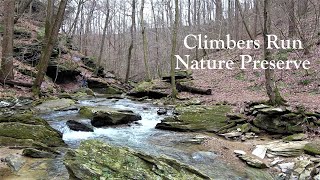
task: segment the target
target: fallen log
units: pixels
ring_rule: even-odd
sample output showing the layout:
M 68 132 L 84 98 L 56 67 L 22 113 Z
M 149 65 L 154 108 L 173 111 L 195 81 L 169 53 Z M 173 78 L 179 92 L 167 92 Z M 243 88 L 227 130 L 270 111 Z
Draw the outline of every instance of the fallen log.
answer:
M 31 88 L 33 85 L 32 83 L 28 83 L 22 82 L 11 80 L 4 80 L 6 81 L 1 80 L 1 84 L 4 85 L 13 85 L 25 87 Z
M 212 90 L 210 89 L 203 89 L 189 86 L 180 84 L 181 83 L 177 83 L 176 86 L 177 90 L 180 92 L 189 92 L 195 94 L 207 95 L 211 95 L 212 94 Z

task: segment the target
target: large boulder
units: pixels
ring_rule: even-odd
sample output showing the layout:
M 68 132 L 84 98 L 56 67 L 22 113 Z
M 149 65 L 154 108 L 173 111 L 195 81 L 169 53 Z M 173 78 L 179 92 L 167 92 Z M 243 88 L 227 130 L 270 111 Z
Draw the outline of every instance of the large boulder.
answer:
M 92 127 L 91 127 L 86 124 L 73 120 L 68 120 L 66 123 L 67 126 L 72 130 L 77 131 L 92 132 L 94 131 Z
M 193 132 L 197 131 L 206 132 L 216 132 L 223 127 L 227 125 L 226 118 L 227 120 L 226 113 L 230 112 L 230 107 L 226 106 L 190 106 L 186 107 L 180 107 L 176 108 L 176 112 L 177 116 L 173 117 L 168 117 L 166 118 L 156 125 L 156 129 L 160 129 L 178 131 L 188 131 Z
M 101 106 L 103 107 L 81 107 L 80 112 L 81 115 L 83 116 L 91 119 L 91 124 L 95 127 L 99 127 L 115 125 L 125 124 L 140 120 L 141 120 L 141 116 L 137 114 L 130 110 L 124 110 L 116 109 L 105 107 Z
M 271 133 L 290 134 L 294 134 L 299 133 L 303 131 L 301 124 L 302 123 L 304 119 L 303 115 L 299 114 L 292 113 L 279 115 L 280 114 L 268 114 L 272 112 L 270 111 L 267 113 L 259 113 L 256 117 L 253 122 L 253 124 L 259 128 Z
M 29 113 L 25 113 L 23 114 L 19 114 L 0 117 L 0 145 L 9 145 L 13 146 L 17 145 L 24 146 L 32 146 L 41 143 L 46 145 L 55 147 L 60 146 L 66 146 L 62 138 L 62 134 L 56 130 L 49 126 L 49 124 L 44 120 Z
M 192 167 L 190 167 L 175 160 L 165 157 L 155 157 L 126 148 L 113 146 L 94 140 L 81 142 L 79 149 L 75 150 L 69 150 L 64 157 L 64 163 L 68 170 L 71 178 L 82 179 L 167 179 L 171 180 L 186 179 L 211 179 Z
M 75 104 L 75 101 L 71 99 L 67 99 L 64 98 L 60 99 L 46 101 L 35 107 L 33 108 L 37 111 L 43 113 L 53 111 L 61 110 L 69 107 Z
M 159 80 L 154 80 L 149 82 L 145 81 L 138 84 L 129 92 L 127 93 L 128 95 L 133 97 L 140 98 L 147 97 L 153 99 L 160 99 L 169 96 L 170 92 L 170 84 L 168 83 L 163 82 Z
M 315 142 L 311 142 L 305 145 L 304 150 L 307 154 L 316 155 L 320 155 L 320 142 L 318 141 L 313 141 Z

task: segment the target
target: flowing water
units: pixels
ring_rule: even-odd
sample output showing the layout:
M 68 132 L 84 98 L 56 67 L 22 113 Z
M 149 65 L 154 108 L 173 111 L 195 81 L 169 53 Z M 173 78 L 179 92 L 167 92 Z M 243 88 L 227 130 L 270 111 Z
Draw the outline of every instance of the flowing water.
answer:
M 75 148 L 79 145 L 81 141 L 88 139 L 98 139 L 117 146 L 125 146 L 157 156 L 164 155 L 177 159 L 184 163 L 191 165 L 200 170 L 204 173 L 215 179 L 243 179 L 244 174 L 236 170 L 217 159 L 218 155 L 214 152 L 207 151 L 198 145 L 187 143 L 180 143 L 183 141 L 195 137 L 195 133 L 181 133 L 168 131 L 158 130 L 154 128 L 165 116 L 156 115 L 159 108 L 151 104 L 137 102 L 126 99 L 115 99 L 95 98 L 97 99 L 82 100 L 78 102 L 80 106 L 107 106 L 107 107 L 127 110 L 131 110 L 141 115 L 142 120 L 132 124 L 123 126 L 102 128 L 94 128 L 94 132 L 78 132 L 70 130 L 66 125 L 66 120 L 76 120 L 90 124 L 90 119 L 80 118 L 78 111 L 73 110 L 67 111 L 53 112 L 43 116 L 50 124 L 53 127 L 63 133 L 63 139 L 71 148 Z M 61 160 L 56 162 L 55 166 L 59 167 L 58 170 L 62 172 Z M 172 114 L 169 109 L 168 116 Z

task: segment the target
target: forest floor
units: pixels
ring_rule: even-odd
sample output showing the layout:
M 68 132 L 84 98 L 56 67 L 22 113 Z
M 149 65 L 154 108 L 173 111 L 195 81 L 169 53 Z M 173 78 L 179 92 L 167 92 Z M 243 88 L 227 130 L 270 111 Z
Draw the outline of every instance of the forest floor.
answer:
M 259 101 L 268 99 L 265 89 L 264 72 L 263 70 L 254 70 L 249 68 L 245 70 L 240 70 L 240 68 L 236 68 L 233 70 L 197 70 L 193 71 L 194 83 L 195 87 L 201 87 L 205 89 L 212 89 L 212 95 L 206 96 L 192 95 L 192 97 L 196 97 L 207 104 L 214 104 L 224 102 L 238 106 L 249 101 Z M 301 59 L 303 60 L 308 59 L 311 63 L 311 68 L 307 71 L 302 69 L 294 70 L 280 70 L 275 72 L 277 79 L 277 85 L 284 99 L 287 100 L 289 105 L 294 106 L 303 106 L 310 110 L 315 110 L 319 111 L 320 107 L 320 76 L 319 72 L 320 68 L 320 46 L 316 46 L 312 50 L 309 55 L 304 55 L 300 52 L 287 53 L 286 55 L 288 59 Z M 209 59 L 232 59 L 237 63 L 236 59 L 242 54 L 250 54 L 258 60 L 264 59 L 261 57 L 262 52 L 258 50 L 234 50 L 230 51 L 222 51 L 209 55 Z

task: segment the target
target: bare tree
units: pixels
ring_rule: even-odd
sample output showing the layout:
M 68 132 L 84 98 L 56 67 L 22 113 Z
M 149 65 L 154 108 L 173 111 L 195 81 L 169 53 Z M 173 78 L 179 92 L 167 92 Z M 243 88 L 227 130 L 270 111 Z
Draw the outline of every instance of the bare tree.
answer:
M 147 77 L 145 77 L 147 81 L 149 81 L 151 80 L 150 75 L 149 65 L 148 58 L 148 47 L 146 34 L 145 30 L 146 30 L 144 19 L 144 9 L 145 1 L 143 0 L 141 2 L 140 16 L 141 22 L 140 21 L 141 26 L 141 30 L 143 41 L 143 57 L 145 66 L 146 76 Z
M 61 0 L 59 6 L 58 12 L 54 19 L 53 24 L 51 24 L 52 20 L 50 17 L 53 11 L 53 6 L 52 8 L 53 0 L 48 0 L 48 5 L 46 25 L 46 36 L 44 40 L 44 44 L 40 60 L 38 67 L 38 72 L 32 88 L 34 94 L 37 98 L 40 94 L 41 86 L 42 83 L 47 70 L 48 65 L 52 52 L 53 48 L 58 36 L 59 31 L 62 23 L 65 11 L 68 0 Z
M 127 68 L 125 82 L 128 82 L 130 77 L 131 61 L 132 55 L 132 51 L 134 47 L 135 38 L 134 31 L 136 24 L 135 20 L 136 8 L 136 1 L 134 0 L 132 0 L 132 13 L 131 15 L 132 23 L 130 31 L 131 36 L 131 40 L 128 53 L 127 62 Z
M 265 77 L 266 83 L 265 81 L 266 88 L 270 103 L 273 105 L 283 105 L 285 102 L 283 98 L 282 98 L 278 89 L 276 85 L 274 72 L 270 67 L 267 67 L 266 71 L 265 69 Z M 264 0 L 264 24 L 263 28 L 264 46 L 264 59 L 268 61 L 272 60 L 271 59 L 271 52 L 268 48 L 267 50 L 268 43 L 268 39 L 267 36 L 269 32 L 268 31 L 268 18 L 270 18 L 268 14 L 269 6 L 269 0 Z
M 107 11 L 106 16 L 105 23 L 103 31 L 103 34 L 101 42 L 100 50 L 97 62 L 97 68 L 95 73 L 97 76 L 100 66 L 101 66 L 101 62 L 104 49 L 105 45 L 106 34 L 109 21 L 110 13 L 110 9 L 109 0 L 107 0 Z
M 179 1 L 177 0 L 175 0 L 175 19 L 173 31 L 172 40 L 172 47 L 170 59 L 171 65 L 171 72 L 170 70 L 171 78 L 171 87 L 172 91 L 171 96 L 172 98 L 176 98 L 177 96 L 177 92 L 175 78 L 175 63 L 176 65 L 174 58 L 175 60 L 175 56 L 177 45 L 177 34 L 179 22 Z
M 13 43 L 14 23 L 14 19 L 15 1 L 13 0 L 5 0 L 3 4 L 4 5 L 3 10 L 4 8 L 4 32 L 2 44 L 2 56 L 1 69 L 0 78 L 4 81 L 14 79 L 13 68 Z

